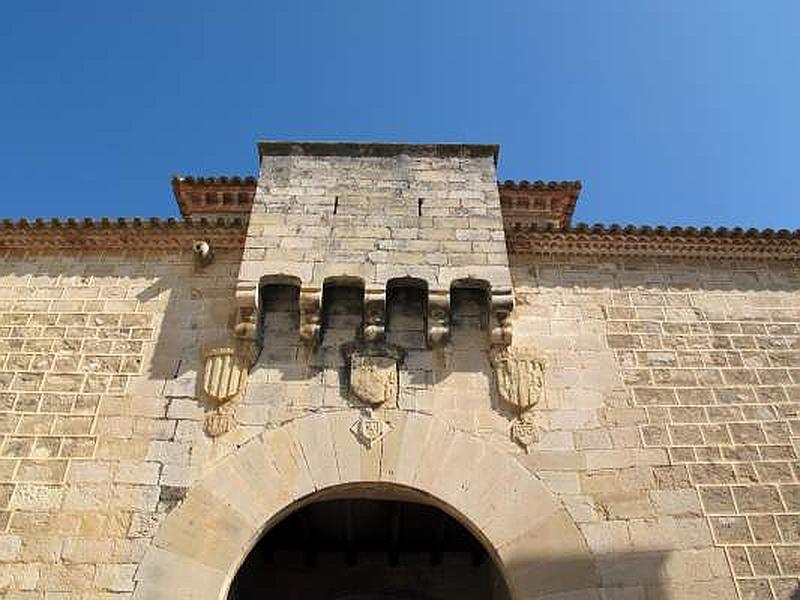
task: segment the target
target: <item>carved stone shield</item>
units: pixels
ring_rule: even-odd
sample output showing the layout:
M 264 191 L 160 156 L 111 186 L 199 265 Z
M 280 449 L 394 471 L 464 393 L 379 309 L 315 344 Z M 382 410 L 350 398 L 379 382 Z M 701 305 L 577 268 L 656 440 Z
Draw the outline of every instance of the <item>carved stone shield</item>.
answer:
M 241 393 L 245 387 L 248 371 L 244 362 L 234 348 L 228 347 L 210 349 L 204 353 L 205 363 L 204 367 L 203 390 L 210 399 L 220 404 L 231 400 Z
M 530 412 L 527 412 L 522 415 L 513 421 L 511 427 L 511 438 L 527 452 L 530 445 L 538 441 L 538 431 Z
M 396 401 L 399 387 L 398 378 L 397 360 L 393 357 L 368 355 L 357 353 L 353 353 L 350 358 L 350 385 L 352 393 L 361 400 L 372 406 L 378 406 L 388 401 Z
M 498 393 L 502 400 L 516 409 L 521 414 L 535 406 L 544 396 L 544 368 L 542 362 L 530 355 L 518 349 L 506 348 L 500 351 L 493 353 L 492 358 Z
M 366 448 L 370 449 L 373 445 L 379 441 L 391 430 L 391 426 L 386 422 L 370 417 L 363 417 L 351 425 L 350 430 L 354 435 Z
M 205 415 L 204 425 L 204 429 L 210 437 L 218 437 L 226 433 L 232 428 L 233 418 L 231 414 L 214 411 Z

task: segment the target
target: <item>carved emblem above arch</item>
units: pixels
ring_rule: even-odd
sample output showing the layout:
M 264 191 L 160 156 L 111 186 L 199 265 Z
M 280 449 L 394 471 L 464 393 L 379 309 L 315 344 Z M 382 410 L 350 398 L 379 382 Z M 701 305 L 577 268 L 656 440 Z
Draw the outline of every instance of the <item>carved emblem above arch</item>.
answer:
M 355 352 L 350 356 L 350 388 L 354 396 L 371 406 L 375 407 L 387 403 L 394 404 L 398 398 L 399 386 L 398 361 L 394 356 L 386 355 L 374 355 Z
M 514 458 L 478 438 L 455 429 L 430 415 L 389 410 L 383 417 L 392 434 L 377 438 L 367 447 L 354 441 L 351 428 L 360 413 L 349 410 L 304 417 L 251 439 L 204 474 L 162 524 L 136 573 L 133 600 L 164 600 L 168 599 L 219 600 L 225 597 L 236 570 L 264 532 L 291 511 L 319 498 L 346 492 L 351 498 L 382 494 L 389 498 L 414 498 L 441 508 L 458 520 L 481 541 L 503 575 L 514 600 L 586 593 L 597 587 L 593 558 L 575 522 L 538 479 Z

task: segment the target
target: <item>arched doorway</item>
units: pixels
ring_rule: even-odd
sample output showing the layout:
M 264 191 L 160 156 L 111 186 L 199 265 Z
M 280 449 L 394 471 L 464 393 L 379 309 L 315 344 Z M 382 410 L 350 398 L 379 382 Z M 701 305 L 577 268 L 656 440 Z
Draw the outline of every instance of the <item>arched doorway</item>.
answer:
M 240 566 L 264 534 L 301 507 L 320 500 L 360 497 L 409 501 L 435 506 L 465 526 L 500 566 L 512 600 L 531 600 L 565 593 L 592 592 L 598 584 L 593 559 L 576 524 L 538 478 L 513 457 L 476 436 L 470 435 L 431 415 L 397 410 L 381 414 L 391 432 L 370 448 L 356 442 L 351 429 L 362 413 L 347 410 L 312 414 L 254 436 L 208 470 L 160 526 L 135 575 L 134 600 L 225 600 Z
M 312 502 L 288 515 L 263 535 L 250 552 L 237 572 L 228 594 L 228 600 L 261 600 L 269 598 L 294 600 L 509 600 L 509 595 L 498 569 L 482 544 L 454 518 L 435 506 L 404 500 L 347 497 Z

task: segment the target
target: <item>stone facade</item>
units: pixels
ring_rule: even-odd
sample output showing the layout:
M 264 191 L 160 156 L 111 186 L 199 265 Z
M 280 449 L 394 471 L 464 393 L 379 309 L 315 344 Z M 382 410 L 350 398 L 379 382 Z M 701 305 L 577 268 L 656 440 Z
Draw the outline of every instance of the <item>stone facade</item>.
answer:
M 0 226 L 0 594 L 10 599 L 222 598 L 250 548 L 282 515 L 316 495 L 377 493 L 424 499 L 462 520 L 490 551 L 515 599 L 796 599 L 800 574 L 800 414 L 800 233 L 570 227 L 577 184 L 497 184 L 495 146 L 263 143 L 258 180 L 177 179 L 173 184 L 186 222 L 7 223 Z M 205 241 L 213 254 L 197 259 L 194 241 Z

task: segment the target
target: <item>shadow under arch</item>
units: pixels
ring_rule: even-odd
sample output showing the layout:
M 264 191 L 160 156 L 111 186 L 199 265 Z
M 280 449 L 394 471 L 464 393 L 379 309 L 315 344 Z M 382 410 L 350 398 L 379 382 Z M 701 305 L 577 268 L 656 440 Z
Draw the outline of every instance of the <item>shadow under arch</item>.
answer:
M 281 511 L 241 561 L 227 590 L 226 600 L 245 600 L 263 595 L 265 582 L 271 581 L 280 597 L 288 597 L 285 590 L 292 590 L 291 598 L 425 598 L 479 598 L 483 600 L 508 600 L 510 596 L 499 560 L 478 528 L 450 505 L 423 491 L 394 483 L 360 483 L 353 482 L 333 486 L 307 495 Z M 397 558 L 386 560 L 390 568 L 379 568 L 380 561 L 372 560 L 365 568 L 355 569 L 357 554 L 373 555 L 376 534 L 354 525 L 359 507 L 392 510 L 397 519 L 392 523 L 399 531 L 401 519 L 417 522 L 401 525 L 418 538 L 409 545 L 416 546 L 420 538 L 439 543 L 439 549 L 430 543 L 426 549 L 431 555 L 429 572 L 415 574 L 415 578 L 437 585 L 438 592 L 390 575 L 401 564 L 400 553 L 419 558 L 420 548 L 405 547 L 396 549 Z M 298 540 L 303 548 L 305 567 L 313 567 L 299 576 L 297 562 L 289 560 L 278 564 L 272 555 L 263 562 L 258 550 L 279 551 L 291 537 Z M 316 542 L 324 554 L 353 554 L 334 565 L 330 559 L 317 564 L 316 549 L 309 550 Z M 365 548 L 353 547 L 343 552 L 341 542 L 362 536 L 371 532 L 369 546 Z M 444 577 L 431 577 L 431 572 L 445 562 L 457 562 L 456 569 L 450 568 Z M 463 558 L 453 554 L 454 541 L 462 554 L 471 553 L 472 564 L 465 568 Z M 386 545 L 380 540 L 379 545 L 390 556 L 392 531 L 387 526 Z M 330 525 L 315 539 L 314 525 L 325 521 Z M 404 569 L 406 573 L 424 569 L 418 559 Z M 331 532 L 341 528 L 345 540 L 338 540 Z M 430 526 L 426 531 L 415 526 L 427 520 Z M 315 523 L 308 523 L 311 511 L 317 511 Z M 370 573 L 372 582 L 364 581 L 364 574 L 372 570 L 378 573 Z M 283 566 L 294 572 L 281 578 Z M 367 515 L 371 525 L 375 524 L 375 514 Z M 346 578 L 346 566 L 355 571 Z M 448 551 L 450 555 L 446 561 L 440 556 Z M 332 566 L 338 569 L 335 574 L 330 571 Z M 337 521 L 330 516 L 344 517 Z M 438 520 L 434 523 L 430 522 L 432 516 Z M 399 547 L 401 539 L 394 539 Z
M 596 589 L 595 563 L 576 524 L 539 479 L 511 456 L 481 439 L 429 414 L 393 409 L 376 413 L 388 432 L 369 447 L 358 442 L 351 428 L 363 417 L 360 411 L 345 409 L 307 415 L 254 437 L 208 470 L 162 523 L 136 573 L 134 599 L 224 600 L 236 572 L 263 534 L 289 514 L 315 499 L 356 491 L 360 497 L 390 492 L 395 499 L 403 496 L 435 506 L 456 519 L 481 543 L 502 574 L 512 600 L 543 598 L 554 594 Z

